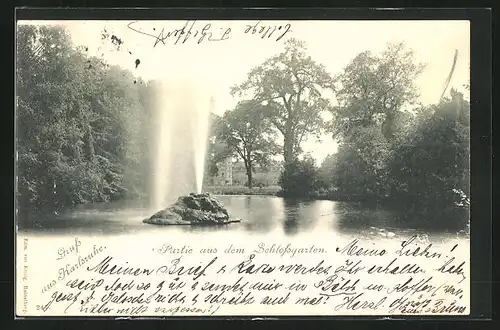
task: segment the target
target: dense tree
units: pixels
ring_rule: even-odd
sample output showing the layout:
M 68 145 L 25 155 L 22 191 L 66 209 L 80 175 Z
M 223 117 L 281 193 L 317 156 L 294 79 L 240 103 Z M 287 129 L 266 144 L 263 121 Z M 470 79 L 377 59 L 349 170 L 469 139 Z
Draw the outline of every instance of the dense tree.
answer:
M 240 101 L 234 110 L 226 112 L 222 120 L 221 138 L 226 142 L 228 147 L 234 154 L 234 156 L 242 160 L 245 166 L 247 178 L 247 187 L 252 188 L 252 181 L 255 163 L 265 167 L 269 163 L 270 159 L 277 151 L 277 147 L 274 141 L 275 137 L 269 121 L 266 115 L 265 110 L 259 102 L 251 101 Z
M 213 178 L 219 174 L 219 166 L 221 162 L 228 158 L 232 156 L 232 151 L 224 140 L 223 131 L 223 125 L 222 117 L 216 114 L 212 113 L 210 115 L 210 126 L 208 144 L 206 162 L 206 168 L 205 172 L 208 176 Z
M 295 39 L 289 39 L 286 43 L 286 47 L 284 52 L 270 58 L 260 65 L 249 72 L 247 80 L 240 85 L 233 87 L 232 95 L 247 95 L 255 101 L 266 105 L 267 115 L 277 130 L 283 135 L 283 154 L 285 163 L 289 163 L 301 153 L 301 145 L 310 134 L 319 135 L 325 125 L 321 114 L 329 110 L 330 104 L 329 100 L 325 95 L 325 91 L 333 87 L 332 79 L 323 65 L 316 63 L 311 57 L 306 55 L 306 48 L 304 43 Z
M 313 197 L 313 193 L 318 189 L 320 184 L 318 180 L 318 171 L 314 159 L 307 155 L 302 159 L 295 159 L 291 162 L 285 164 L 279 179 L 279 184 L 282 190 L 281 194 L 286 197 Z
M 412 111 L 418 96 L 415 79 L 424 67 L 414 60 L 413 52 L 401 44 L 389 44 L 385 51 L 375 55 L 367 51 L 356 56 L 336 78 L 336 97 L 339 104 L 332 109 L 332 135 L 339 143 L 338 153 L 331 160 L 334 164 L 329 172 L 322 171 L 323 176 L 330 175 L 330 184 L 338 188 L 340 194 L 354 196 L 375 196 L 382 197 L 388 195 L 388 184 L 386 166 L 392 148 L 400 142 L 411 123 L 414 116 Z
M 317 185 L 320 197 L 371 200 L 382 200 L 406 207 L 414 212 L 431 212 L 438 219 L 445 212 L 467 208 L 469 192 L 469 153 L 470 105 L 463 95 L 452 89 L 449 98 L 442 99 L 439 104 L 428 106 L 417 105 L 417 90 L 414 83 L 423 66 L 414 61 L 411 50 L 406 50 L 402 44 L 391 45 L 382 54 L 375 56 L 368 52 L 359 54 L 336 79 L 338 104 L 333 110 L 332 133 L 339 143 L 338 152 L 326 158 L 317 172 Z M 296 181 L 301 176 L 289 174 L 301 172 L 298 166 L 289 169 L 281 182 L 283 190 L 294 191 L 299 194 L 301 188 L 286 187 L 287 183 Z M 310 189 L 314 181 L 311 168 L 308 184 L 301 183 Z M 305 189 L 301 196 L 311 196 L 310 192 Z M 445 219 L 466 219 L 446 215 Z
M 141 137 L 149 123 L 142 102 L 145 98 L 144 83 L 135 79 L 132 74 L 118 67 L 111 67 L 101 59 L 87 56 L 84 47 L 74 48 L 68 34 L 63 27 L 20 25 L 17 32 L 17 69 L 16 78 L 17 116 L 18 178 L 19 202 L 22 210 L 56 208 L 73 204 L 104 201 L 118 198 L 137 197 L 144 194 L 146 187 L 140 173 L 147 162 L 147 151 L 142 148 L 144 141 Z
M 423 65 L 415 61 L 413 51 L 406 49 L 403 43 L 388 45 L 387 49 L 380 54 L 375 55 L 368 51 L 356 56 L 336 79 L 336 97 L 339 105 L 333 108 L 333 136 L 340 139 L 349 135 L 354 128 L 376 126 L 380 127 L 385 137 L 389 139 L 393 137 L 397 128 L 396 122 L 401 121 L 401 117 L 406 118 L 405 113 L 411 105 L 415 104 L 418 96 L 415 80 L 422 70 Z
M 323 186 L 328 187 L 332 185 L 332 176 L 335 169 L 337 165 L 337 153 L 333 154 L 330 154 L 325 157 L 321 163 L 321 164 L 318 170 L 319 179 L 321 182 Z
M 469 192 L 470 151 L 469 136 L 470 105 L 461 94 L 452 89 L 450 98 L 445 98 L 437 105 L 431 106 L 421 113 L 413 129 L 408 132 L 405 142 L 395 147 L 388 165 L 392 193 L 395 197 L 399 197 L 409 200 L 412 204 L 438 207 L 443 208 L 455 206 L 467 207 Z
M 344 195 L 359 196 L 385 196 L 386 192 L 386 161 L 389 154 L 389 145 L 380 131 L 377 126 L 371 127 L 357 127 L 352 130 L 352 134 L 344 140 L 340 146 L 335 158 L 335 166 L 331 174 L 331 181 L 333 185 L 339 188 L 339 192 Z
M 91 120 L 102 119 L 89 112 L 88 103 L 78 101 L 88 99 L 92 86 L 86 86 L 88 82 L 84 80 L 85 60 L 82 56 L 72 50 L 69 37 L 62 28 L 55 28 L 27 26 L 20 26 L 18 32 L 17 99 L 19 163 L 19 190 L 25 199 L 35 206 L 57 206 L 68 201 L 83 202 L 88 200 L 99 199 L 101 190 L 98 184 L 91 184 L 94 180 L 93 173 L 95 168 L 93 143 L 94 135 L 87 125 Z M 86 187 L 79 191 L 76 186 Z

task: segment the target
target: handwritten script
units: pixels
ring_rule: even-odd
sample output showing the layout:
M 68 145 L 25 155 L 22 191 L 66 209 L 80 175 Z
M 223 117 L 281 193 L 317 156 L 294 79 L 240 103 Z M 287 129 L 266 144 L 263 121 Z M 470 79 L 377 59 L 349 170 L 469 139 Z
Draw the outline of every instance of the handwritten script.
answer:
M 469 313 L 468 276 L 467 242 L 435 245 L 430 242 L 422 242 L 413 237 L 381 243 L 355 239 L 332 243 L 321 241 L 313 243 L 258 241 L 238 245 L 234 242 L 211 244 L 196 242 L 182 244 L 178 241 L 144 244 L 139 244 L 132 249 L 129 241 L 125 250 L 123 245 L 82 237 L 62 240 L 60 246 L 48 245 L 55 253 L 48 253 L 42 248 L 35 248 L 37 238 L 30 238 L 29 249 L 47 256 L 43 263 L 30 265 L 29 271 L 21 272 L 22 284 L 31 290 L 21 302 L 18 310 L 30 315 L 151 316 L 200 315 L 364 315 L 443 314 L 465 314 Z M 29 255 L 30 260 L 36 260 L 39 256 Z M 28 240 L 24 237 L 23 245 L 28 247 Z
M 255 36 L 264 39 L 268 39 L 276 41 L 283 39 L 287 34 L 292 32 L 290 23 L 279 25 L 267 24 L 264 22 L 260 21 L 247 25 L 240 31 L 234 31 L 229 27 L 217 27 L 210 23 L 200 24 L 196 20 L 192 21 L 187 21 L 181 26 L 175 29 L 167 30 L 163 27 L 146 29 L 139 21 L 135 21 L 128 24 L 128 28 L 136 32 L 152 39 L 154 48 L 159 44 L 167 45 L 167 43 L 175 45 L 179 44 L 183 44 L 187 42 L 195 42 L 198 44 L 209 42 L 218 42 L 228 40 L 232 38 L 236 35 Z

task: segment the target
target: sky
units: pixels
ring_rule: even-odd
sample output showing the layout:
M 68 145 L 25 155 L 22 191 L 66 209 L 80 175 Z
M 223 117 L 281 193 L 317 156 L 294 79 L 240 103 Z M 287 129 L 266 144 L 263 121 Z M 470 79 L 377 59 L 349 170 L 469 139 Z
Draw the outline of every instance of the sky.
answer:
M 438 102 L 451 67 L 455 50 L 459 50 L 454 74 L 449 86 L 464 91 L 463 86 L 469 82 L 470 30 L 468 21 L 440 21 L 436 20 L 404 21 L 326 21 L 189 21 L 188 28 L 193 23 L 192 36 L 198 30 L 198 36 L 191 38 L 184 43 L 175 43 L 176 38 L 171 37 L 154 45 L 162 29 L 165 35 L 170 31 L 181 28 L 188 22 L 184 21 L 27 21 L 18 23 L 64 25 L 70 33 L 74 44 L 87 47 L 89 55 L 102 56 L 108 63 L 119 65 L 145 80 L 160 80 L 170 84 L 187 84 L 193 87 L 196 95 L 212 96 L 215 100 L 214 112 L 221 114 L 233 107 L 240 99 L 230 96 L 230 87 L 245 80 L 248 72 L 270 57 L 283 51 L 285 41 L 289 38 L 298 38 L 307 44 L 307 53 L 315 61 L 324 65 L 329 73 L 337 75 L 358 54 L 367 50 L 377 53 L 383 51 L 389 42 L 403 42 L 414 51 L 416 60 L 427 65 L 416 83 L 420 90 L 420 103 L 429 104 Z M 336 144 L 330 136 L 323 136 L 320 142 L 313 139 L 306 141 L 303 149 L 320 162 L 328 155 L 336 151 Z M 263 38 L 257 33 L 245 33 L 247 26 L 257 24 L 267 27 L 281 27 L 280 31 L 286 31 L 288 23 L 290 27 L 281 39 L 277 40 L 283 32 L 274 32 L 270 38 Z M 225 33 L 224 40 L 198 42 L 201 31 L 208 24 L 213 39 L 221 39 Z M 110 40 L 111 35 L 118 37 L 122 43 L 119 50 Z M 109 38 L 102 40 L 102 33 L 107 33 Z M 141 63 L 136 67 L 137 58 Z

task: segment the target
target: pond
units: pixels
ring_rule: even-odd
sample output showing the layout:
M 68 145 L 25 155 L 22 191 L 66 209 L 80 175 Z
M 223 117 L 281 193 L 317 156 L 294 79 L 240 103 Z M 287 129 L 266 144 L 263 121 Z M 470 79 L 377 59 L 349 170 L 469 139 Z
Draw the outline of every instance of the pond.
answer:
M 359 203 L 322 200 L 291 200 L 273 196 L 233 196 L 216 196 L 226 207 L 232 217 L 242 218 L 242 222 L 216 227 L 174 226 L 160 226 L 145 224 L 141 221 L 155 213 L 138 203 L 122 202 L 82 205 L 62 211 L 56 215 L 51 215 L 40 218 L 43 228 L 19 230 L 26 233 L 48 235 L 66 235 L 116 236 L 142 233 L 146 234 L 215 232 L 244 233 L 253 235 L 275 233 L 279 236 L 292 237 L 306 233 L 330 233 L 334 236 L 353 236 L 371 238 L 387 238 L 414 235 L 429 235 L 437 239 L 456 238 L 458 229 L 437 228 L 431 225 L 424 228 L 416 221 L 422 219 L 413 219 L 403 212 L 385 209 L 376 205 L 364 205 Z M 439 218 L 428 221 L 439 221 Z

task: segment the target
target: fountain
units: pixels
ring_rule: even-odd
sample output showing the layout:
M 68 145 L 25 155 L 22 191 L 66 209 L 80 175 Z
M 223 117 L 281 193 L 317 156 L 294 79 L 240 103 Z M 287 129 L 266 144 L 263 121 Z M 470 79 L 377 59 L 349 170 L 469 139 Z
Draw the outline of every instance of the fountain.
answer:
M 177 83 L 173 85 L 163 86 L 162 93 L 158 97 L 159 104 L 157 118 L 157 124 L 158 130 L 156 144 L 155 166 L 152 174 L 154 179 L 152 207 L 156 213 L 142 221 L 149 224 L 172 225 L 213 225 L 224 224 L 240 221 L 236 219 L 230 219 L 227 211 L 217 199 L 207 194 L 202 194 L 202 187 L 205 165 L 205 159 L 208 142 L 209 124 L 209 115 L 214 106 L 214 99 L 196 93 L 196 89 L 189 83 Z M 180 194 L 177 201 L 168 207 L 164 208 L 167 203 Z

